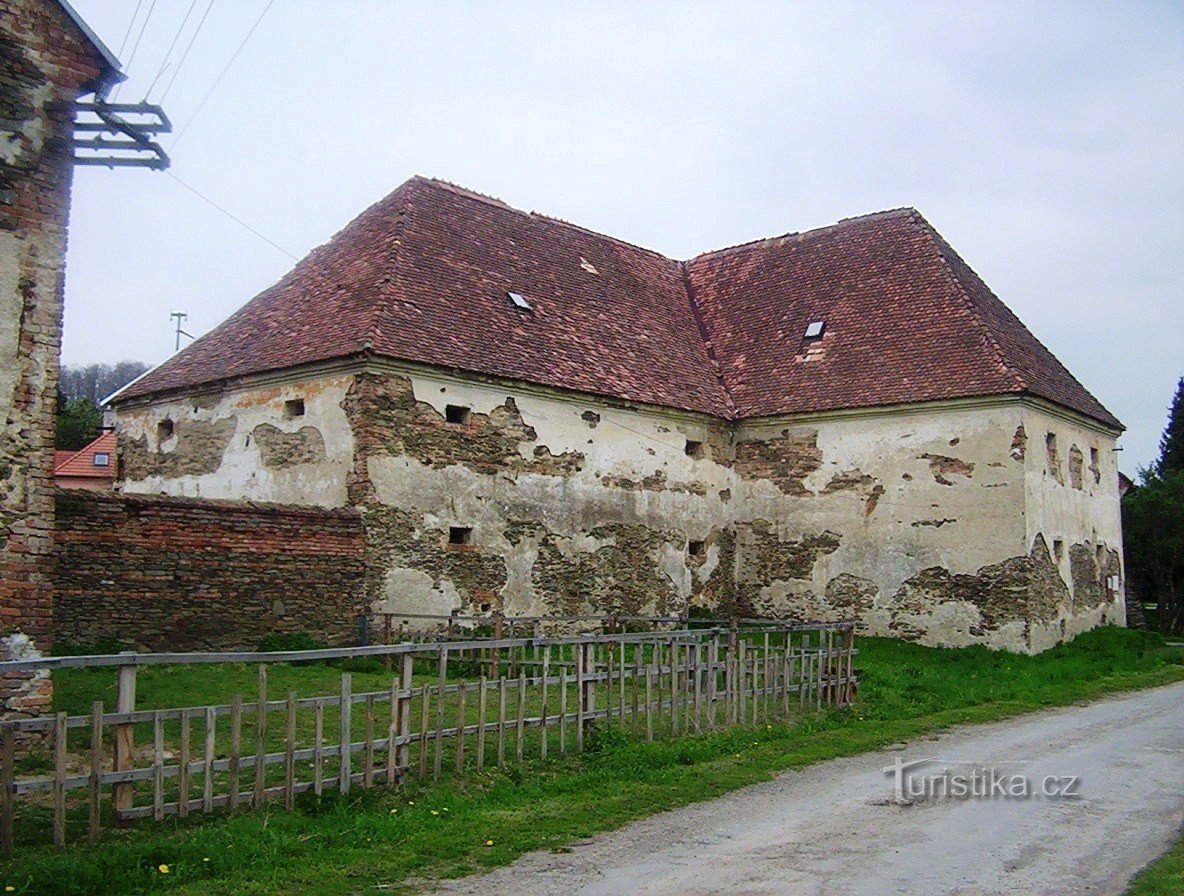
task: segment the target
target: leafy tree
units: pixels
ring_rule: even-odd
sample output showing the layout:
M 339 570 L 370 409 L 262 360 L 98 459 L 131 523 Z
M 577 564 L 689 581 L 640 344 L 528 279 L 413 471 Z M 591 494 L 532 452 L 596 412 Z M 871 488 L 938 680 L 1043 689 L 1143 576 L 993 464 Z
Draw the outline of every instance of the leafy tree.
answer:
M 1161 476 L 1167 476 L 1172 473 L 1184 470 L 1184 377 L 1180 377 L 1169 411 L 1169 420 L 1160 441 L 1160 457 L 1155 471 Z
M 1123 498 L 1122 513 L 1127 576 L 1134 588 L 1157 603 L 1156 624 L 1162 632 L 1184 633 L 1184 376 L 1179 381 L 1169 413 L 1169 420 L 1160 443 L 1160 456 L 1154 465 L 1140 471 L 1142 483 Z
M 102 421 L 102 412 L 92 400 L 86 397 L 66 398 L 59 389 L 57 407 L 55 447 L 62 450 L 80 450 L 100 434 Z
M 96 405 L 104 398 L 130 382 L 148 369 L 149 365 L 142 362 L 125 360 L 114 364 L 97 363 L 77 367 L 71 366 L 64 366 L 61 373 L 60 384 L 61 391 L 67 399 L 87 398 Z
M 1160 631 L 1184 633 L 1184 470 L 1179 470 L 1162 477 L 1151 472 L 1140 487 L 1131 490 L 1123 499 L 1124 542 L 1128 575 L 1141 585 L 1145 592 L 1157 601 L 1156 626 Z

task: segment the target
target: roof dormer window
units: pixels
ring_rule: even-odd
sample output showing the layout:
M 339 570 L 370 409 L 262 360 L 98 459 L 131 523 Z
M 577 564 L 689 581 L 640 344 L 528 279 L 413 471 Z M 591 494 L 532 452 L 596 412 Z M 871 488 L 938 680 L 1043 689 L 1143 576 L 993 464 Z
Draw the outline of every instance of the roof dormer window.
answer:
M 533 311 L 532 305 L 522 294 L 515 292 L 507 292 L 507 296 L 514 306 L 522 310 L 529 311 Z

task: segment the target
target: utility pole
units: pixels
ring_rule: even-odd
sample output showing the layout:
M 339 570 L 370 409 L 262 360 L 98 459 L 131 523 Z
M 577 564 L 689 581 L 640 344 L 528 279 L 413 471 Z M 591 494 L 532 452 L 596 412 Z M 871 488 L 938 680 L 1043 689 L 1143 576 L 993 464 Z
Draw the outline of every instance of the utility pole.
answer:
M 187 313 L 178 311 L 170 312 L 170 318 L 176 319 L 175 340 L 175 351 L 179 351 L 180 345 L 181 337 L 184 336 L 190 339 L 194 338 L 191 334 L 187 333 L 182 327 L 182 323 L 188 317 Z

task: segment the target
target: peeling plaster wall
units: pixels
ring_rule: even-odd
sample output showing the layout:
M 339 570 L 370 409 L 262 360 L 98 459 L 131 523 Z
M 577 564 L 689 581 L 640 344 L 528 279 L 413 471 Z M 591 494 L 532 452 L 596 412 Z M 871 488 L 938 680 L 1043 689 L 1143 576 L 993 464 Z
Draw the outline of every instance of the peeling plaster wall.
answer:
M 366 533 L 366 590 L 372 611 L 444 613 L 502 608 L 508 614 L 680 613 L 693 604 L 718 611 L 860 622 L 863 631 L 952 646 L 979 643 L 1015 651 L 1039 650 L 1104 621 L 1121 621 L 1105 586 L 1121 568 L 1112 438 L 1015 400 L 915 407 L 731 425 L 711 418 L 371 361 L 366 370 L 130 410 L 119 414 L 121 467 L 129 491 L 359 507 Z M 286 418 L 284 409 L 296 398 L 304 400 L 304 415 Z M 162 441 L 159 423 L 173 420 L 172 434 Z M 1045 434 L 1056 427 L 1055 452 Z
M 340 375 L 300 380 L 266 387 L 239 388 L 220 395 L 194 397 L 119 409 L 117 419 L 119 474 L 124 492 L 196 497 L 259 500 L 285 504 L 301 504 L 334 507 L 347 504 L 346 480 L 353 461 L 354 442 L 342 404 L 352 378 Z M 303 401 L 303 413 L 293 417 L 290 402 Z M 160 424 L 171 421 L 171 434 Z
M 681 611 L 689 601 L 714 602 L 730 592 L 731 541 L 726 526 L 731 475 L 727 441 L 718 422 L 648 409 L 636 410 L 540 390 L 519 390 L 444 376 L 395 372 L 359 375 L 347 403 L 360 451 L 350 490 L 363 507 L 371 538 L 371 595 L 377 608 L 440 613 L 496 605 L 513 614 L 582 613 L 593 612 L 664 613 Z M 472 529 L 469 545 L 448 544 L 451 528 Z M 447 407 L 464 408 L 466 421 L 448 423 Z M 705 542 L 702 556 L 688 557 L 689 540 Z
M 994 603 L 968 580 L 1007 560 L 1026 570 L 1024 462 L 1015 456 L 1013 441 L 1023 418 L 1019 404 L 1009 407 L 928 409 L 818 418 L 813 421 L 742 424 L 737 430 L 735 517 L 738 551 L 737 598 L 755 613 L 826 619 L 859 619 L 863 631 L 949 645 L 980 643 L 1015 650 L 1027 650 L 1026 608 L 1014 592 Z M 783 477 L 766 478 L 766 472 L 780 454 L 789 459 Z
M 1040 650 L 1101 624 L 1125 624 L 1125 613 L 1120 502 L 1115 436 L 1062 414 L 1027 407 L 1024 417 L 1024 427 L 1040 450 L 1028 452 L 1023 470 L 1026 495 L 1026 536 L 1030 545 L 1042 536 L 1050 560 L 1069 590 L 1063 602 L 1049 609 L 1048 616 L 1033 625 L 1031 637 L 1033 650 Z M 1055 464 L 1048 448 L 1050 434 L 1056 438 Z

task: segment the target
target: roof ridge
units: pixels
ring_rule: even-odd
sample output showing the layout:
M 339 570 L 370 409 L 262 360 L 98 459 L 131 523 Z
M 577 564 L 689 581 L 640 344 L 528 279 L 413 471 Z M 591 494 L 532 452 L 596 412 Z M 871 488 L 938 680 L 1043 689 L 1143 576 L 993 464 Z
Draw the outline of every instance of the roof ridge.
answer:
M 409 212 L 408 207 L 411 199 L 413 186 L 420 183 L 425 179 L 417 175 L 398 187 L 395 192 L 399 194 L 395 222 L 391 230 L 389 245 L 391 249 L 386 266 L 389 274 L 375 285 L 380 294 L 385 293 L 392 279 L 399 276 L 399 269 L 397 263 L 398 252 L 402 244 L 402 235 Z M 361 349 L 364 353 L 372 350 L 380 329 L 380 321 L 389 307 L 388 302 L 375 302 L 371 322 L 366 331 Z
M 405 183 L 409 184 L 417 182 L 432 185 L 444 189 L 457 195 L 509 210 L 525 213 L 497 197 L 476 191 L 450 181 L 439 178 L 421 175 L 415 175 Z
M 917 211 L 913 209 L 912 221 L 929 241 L 939 264 L 955 288 L 956 294 L 960 296 L 976 327 L 980 330 L 1004 372 L 1009 375 L 1021 391 L 1029 391 L 1029 385 L 1014 363 L 1010 361 L 969 292 L 947 258 L 944 250 L 953 251 L 927 219 Z
M 917 213 L 913 207 L 900 207 L 842 218 L 833 223 L 802 231 L 793 231 L 782 234 L 759 238 L 740 243 L 702 252 L 692 257 L 689 261 L 716 257 L 739 251 L 762 247 L 793 238 L 800 240 L 811 238 L 848 226 L 875 218 L 905 217 Z
M 672 258 L 658 251 L 566 220 L 558 217 L 534 210 L 528 210 L 516 207 L 497 197 L 471 190 L 457 184 L 438 178 L 421 176 L 417 175 L 411 180 L 439 187 L 458 196 L 482 203 L 532 219 L 543 220 L 591 235 L 604 240 L 649 254 L 668 262 L 675 262 Z

